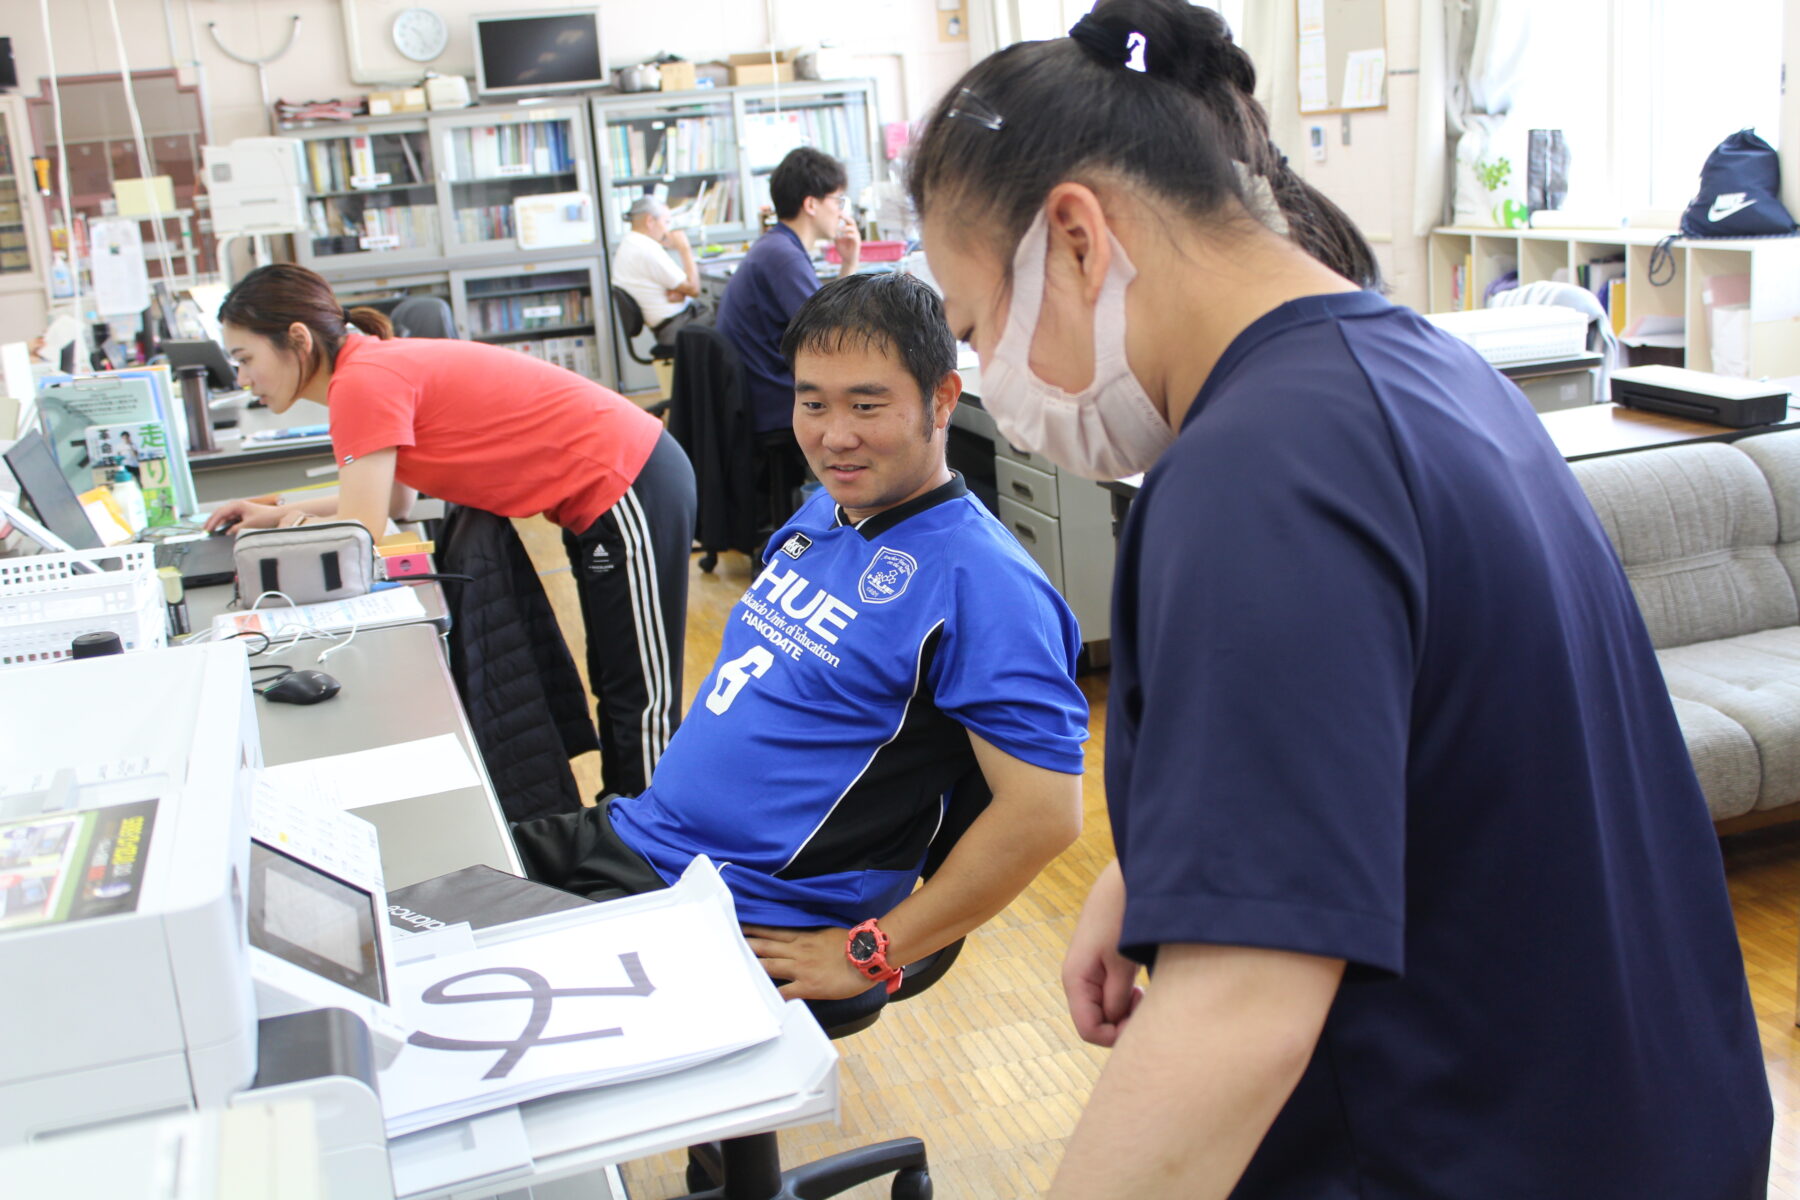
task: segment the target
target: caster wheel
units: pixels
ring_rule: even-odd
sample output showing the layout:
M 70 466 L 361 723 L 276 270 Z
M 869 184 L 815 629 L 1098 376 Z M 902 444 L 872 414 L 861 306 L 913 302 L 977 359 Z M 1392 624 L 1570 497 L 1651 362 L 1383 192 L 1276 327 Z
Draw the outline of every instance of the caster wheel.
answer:
M 921 1169 L 907 1169 L 896 1173 L 891 1189 L 892 1200 L 933 1200 L 933 1185 L 928 1171 Z

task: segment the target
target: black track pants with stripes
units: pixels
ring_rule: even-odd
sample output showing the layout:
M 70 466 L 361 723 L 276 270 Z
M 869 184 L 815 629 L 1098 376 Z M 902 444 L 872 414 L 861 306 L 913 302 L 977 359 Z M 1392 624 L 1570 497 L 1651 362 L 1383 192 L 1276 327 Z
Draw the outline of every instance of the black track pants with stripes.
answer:
M 666 431 L 626 494 L 581 535 L 563 534 L 579 596 L 586 638 L 590 688 L 595 696 L 604 790 L 630 796 L 643 791 L 679 720 L 682 697 L 682 662 L 687 596 L 688 565 L 696 512 L 695 480 L 691 465 L 680 447 Z

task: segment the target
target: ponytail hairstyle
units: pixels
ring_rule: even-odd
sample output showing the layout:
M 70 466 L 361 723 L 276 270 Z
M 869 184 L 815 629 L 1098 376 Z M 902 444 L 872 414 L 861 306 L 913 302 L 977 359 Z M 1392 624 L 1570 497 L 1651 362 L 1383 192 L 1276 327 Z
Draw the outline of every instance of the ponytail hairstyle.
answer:
M 1255 68 L 1217 12 L 1179 0 L 1103 0 L 1061 40 L 1015 44 L 992 55 L 968 71 L 929 117 L 912 156 L 907 191 L 918 214 L 943 206 L 956 210 L 965 225 L 986 225 L 1002 247 L 1017 246 L 1051 188 L 1067 179 L 1095 184 L 1117 179 L 1152 193 L 1158 205 L 1216 222 L 1231 199 L 1335 272 L 1366 288 L 1380 287 L 1380 273 L 1368 243 L 1343 211 L 1299 176 L 1269 139 L 1267 114 L 1254 98 Z
M 300 376 L 302 383 L 312 378 L 324 364 L 333 363 L 352 327 L 384 340 L 394 337 L 393 326 L 386 316 L 373 308 L 359 307 L 346 311 L 338 301 L 326 280 L 315 272 L 294 264 L 272 264 L 255 269 L 229 291 L 218 313 L 219 320 L 263 336 L 279 348 L 298 354 L 299 348 L 290 331 L 294 323 L 304 324 L 312 333 L 312 350 Z

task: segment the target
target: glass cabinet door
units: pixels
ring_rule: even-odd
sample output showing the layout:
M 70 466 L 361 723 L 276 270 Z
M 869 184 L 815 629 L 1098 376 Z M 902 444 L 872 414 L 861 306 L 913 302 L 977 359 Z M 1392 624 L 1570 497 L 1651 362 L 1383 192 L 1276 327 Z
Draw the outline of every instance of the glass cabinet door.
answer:
M 302 261 L 313 266 L 359 261 L 359 256 L 385 255 L 396 259 L 434 257 L 439 253 L 437 194 L 429 141 L 422 126 L 368 129 L 347 134 L 315 136 L 306 138 L 309 236 L 302 239 Z
M 438 136 L 444 175 L 447 180 L 449 215 L 446 225 L 446 249 L 449 254 L 490 254 L 518 249 L 513 201 L 528 196 L 577 192 L 587 190 L 585 131 L 579 108 L 539 111 L 518 115 L 452 118 L 440 124 Z
M 737 141 L 730 100 L 723 98 L 694 103 L 660 101 L 652 105 L 603 108 L 604 131 L 600 146 L 605 157 L 603 197 L 614 241 L 628 226 L 627 211 L 634 200 L 649 193 L 669 205 L 672 225 L 718 238 L 747 226 L 741 197 Z
M 28 143 L 18 141 L 24 127 L 23 122 L 10 119 L 17 108 L 0 107 L 0 290 L 10 291 L 40 287 L 49 264 L 37 261 L 44 250 L 32 223 L 36 215 L 30 208 L 37 200 Z
M 866 91 L 818 86 L 812 89 L 783 89 L 778 103 L 774 93 L 743 94 L 743 137 L 750 188 L 749 213 L 753 220 L 762 209 L 771 208 L 767 177 L 788 152 L 800 146 L 810 146 L 835 157 L 846 166 L 848 195 L 854 199 L 873 181 L 875 166 L 872 155 Z
M 471 339 L 501 345 L 550 361 L 593 379 L 601 379 L 608 364 L 599 344 L 596 322 L 596 267 L 589 261 L 511 269 L 498 268 L 452 273 L 462 322 Z

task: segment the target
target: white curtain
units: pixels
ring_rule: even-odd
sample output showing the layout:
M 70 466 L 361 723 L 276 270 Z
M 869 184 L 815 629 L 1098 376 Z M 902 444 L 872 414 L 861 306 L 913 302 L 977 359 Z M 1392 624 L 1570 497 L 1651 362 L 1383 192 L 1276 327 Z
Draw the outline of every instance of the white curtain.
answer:
M 1444 0 L 1426 0 L 1420 5 L 1418 30 L 1418 87 L 1415 121 L 1415 165 L 1411 233 L 1421 237 L 1450 219 L 1446 80 L 1448 53 L 1446 37 Z
M 1298 102 L 1297 61 L 1297 11 L 1294 2 L 1245 3 L 1241 26 L 1232 30 L 1235 42 L 1249 54 L 1256 69 L 1257 81 L 1255 96 L 1268 115 L 1271 139 L 1293 162 L 1297 170 L 1306 151 Z
M 1448 137 L 1454 142 L 1452 221 L 1458 224 L 1492 224 L 1491 201 L 1477 180 L 1474 168 L 1478 160 L 1504 153 L 1513 163 L 1512 189 L 1522 196 L 1525 166 L 1522 153 L 1507 153 L 1511 138 L 1502 133 L 1523 73 L 1533 0 L 1442 0 L 1446 59 L 1444 114 Z

